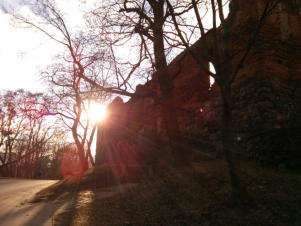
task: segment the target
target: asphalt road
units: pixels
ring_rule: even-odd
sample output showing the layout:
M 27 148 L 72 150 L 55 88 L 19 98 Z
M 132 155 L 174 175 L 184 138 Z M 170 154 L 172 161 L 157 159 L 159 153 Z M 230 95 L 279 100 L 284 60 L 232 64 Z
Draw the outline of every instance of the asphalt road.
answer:
M 58 210 L 64 206 L 64 203 L 44 202 L 39 203 L 31 204 L 27 202 L 35 193 L 48 186 L 56 182 L 57 181 L 51 180 L 38 180 L 16 179 L 12 179 L 0 178 L 0 226 L 28 226 L 53 225 L 53 216 Z

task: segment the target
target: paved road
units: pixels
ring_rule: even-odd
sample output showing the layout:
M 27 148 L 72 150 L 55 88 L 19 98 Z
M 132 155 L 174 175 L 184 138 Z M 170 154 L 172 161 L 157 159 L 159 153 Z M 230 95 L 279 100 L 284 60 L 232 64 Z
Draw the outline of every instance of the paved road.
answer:
M 44 188 L 56 182 L 57 181 L 51 180 L 37 180 L 15 179 L 10 179 L 0 178 L 0 226 L 29 226 L 52 225 L 52 217 L 58 210 L 64 206 L 64 203 L 44 202 L 32 204 L 26 202 L 35 194 L 35 193 Z

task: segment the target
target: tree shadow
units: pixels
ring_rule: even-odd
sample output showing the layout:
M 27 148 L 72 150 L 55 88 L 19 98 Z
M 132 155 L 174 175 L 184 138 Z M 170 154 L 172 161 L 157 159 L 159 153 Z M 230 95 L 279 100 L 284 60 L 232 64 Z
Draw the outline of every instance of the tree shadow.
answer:
M 26 223 L 24 223 L 25 226 L 29 226 L 36 225 L 38 221 L 39 226 L 40 225 L 42 225 L 45 223 L 51 218 L 52 226 L 53 224 L 53 219 L 55 212 L 66 204 L 67 206 L 68 204 L 69 203 L 63 201 L 59 202 L 54 203 L 52 202 L 40 203 L 45 205 L 41 208 L 33 215 L 31 217 Z M 34 203 L 33 205 L 35 205 Z
M 73 225 L 73 220 L 75 215 L 76 217 L 76 204 L 78 200 L 78 195 L 75 195 L 75 196 L 71 201 L 69 206 L 63 211 L 54 216 L 53 221 L 53 225 Z
M 19 207 L 20 209 L 8 213 L 0 217 L 0 224 L 8 224 L 4 222 L 11 222 L 11 218 L 14 223 L 18 221 L 23 224 L 21 225 L 27 226 L 38 225 L 42 225 L 47 222 L 50 218 L 52 218 L 56 211 L 65 205 L 66 205 L 67 202 L 63 200 L 63 201 L 59 202 L 55 202 L 53 201 L 49 202 L 33 203 L 22 204 L 22 207 Z M 28 206 L 23 206 L 23 205 L 27 205 Z

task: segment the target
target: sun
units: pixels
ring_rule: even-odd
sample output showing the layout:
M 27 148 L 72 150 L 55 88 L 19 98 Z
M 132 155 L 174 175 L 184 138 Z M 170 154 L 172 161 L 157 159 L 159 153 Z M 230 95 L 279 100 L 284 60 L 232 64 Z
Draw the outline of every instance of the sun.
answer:
M 106 106 L 105 105 L 94 102 L 92 102 L 89 107 L 88 114 L 88 116 L 90 120 L 93 124 L 103 121 L 106 118 L 107 114 Z

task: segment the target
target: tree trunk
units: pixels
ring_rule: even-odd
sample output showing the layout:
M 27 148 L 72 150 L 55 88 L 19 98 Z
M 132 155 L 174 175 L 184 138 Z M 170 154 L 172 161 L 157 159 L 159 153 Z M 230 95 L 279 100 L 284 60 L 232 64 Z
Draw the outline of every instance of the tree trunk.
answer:
M 81 175 L 85 173 L 88 169 L 88 162 L 86 156 L 85 157 L 84 147 L 80 146 L 79 148 L 78 146 L 79 156 L 81 167 Z
M 222 127 L 221 133 L 222 147 L 223 153 L 228 166 L 229 173 L 232 191 L 232 200 L 237 203 L 242 201 L 246 199 L 248 195 L 245 189 L 242 185 L 238 176 L 237 172 L 237 168 L 235 163 L 233 159 L 232 150 L 233 135 L 232 132 L 232 106 L 231 87 L 226 85 L 221 87 L 222 99 L 222 123 L 221 127 Z
M 173 82 L 170 77 L 168 71 L 166 58 L 165 53 L 163 33 L 164 15 L 164 5 L 162 2 L 158 2 L 154 8 L 154 29 L 153 27 L 154 34 L 154 38 L 153 42 L 155 61 L 155 66 L 158 73 L 158 77 L 160 88 L 161 101 L 162 105 L 162 114 L 165 122 L 167 134 L 169 141 L 169 145 L 173 154 L 174 160 L 175 165 L 183 165 L 185 162 L 185 157 L 183 145 L 183 142 L 178 123 L 177 112 L 174 103 L 172 91 L 173 89 Z
M 72 129 L 72 135 L 76 145 L 80 162 L 81 170 L 81 174 L 85 173 L 87 171 L 88 167 L 88 162 L 86 158 L 84 147 L 84 144 L 81 143 L 78 137 L 77 131 L 77 127 L 79 123 L 80 117 L 80 113 L 79 113 L 74 121 Z M 77 108 L 80 109 L 80 107 Z
M 172 92 L 172 83 L 166 70 L 162 70 L 160 73 L 159 78 L 162 105 L 161 108 L 165 124 L 170 147 L 173 154 L 174 160 L 174 165 L 179 166 L 184 165 L 186 161 L 186 156 L 184 152 L 182 136 L 178 125 L 178 121 L 176 109 L 174 103 Z
M 98 124 L 97 127 L 96 147 L 95 158 L 95 166 L 98 166 L 104 163 L 104 161 L 105 155 L 104 157 L 105 151 L 105 145 L 103 129 L 102 129 L 100 124 Z

